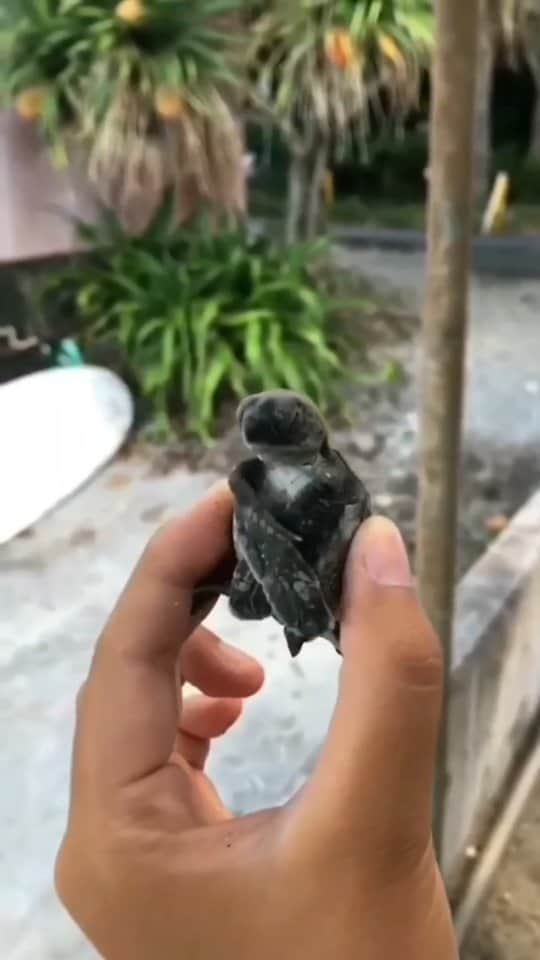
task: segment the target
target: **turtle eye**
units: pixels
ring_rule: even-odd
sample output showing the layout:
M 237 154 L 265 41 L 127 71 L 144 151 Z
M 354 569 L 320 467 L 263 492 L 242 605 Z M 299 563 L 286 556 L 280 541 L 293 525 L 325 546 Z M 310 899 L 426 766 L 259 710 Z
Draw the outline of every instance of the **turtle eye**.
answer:
M 292 410 L 290 414 L 287 426 L 287 431 L 289 440 L 292 444 L 301 442 L 302 438 L 302 419 L 301 412 L 296 405 Z

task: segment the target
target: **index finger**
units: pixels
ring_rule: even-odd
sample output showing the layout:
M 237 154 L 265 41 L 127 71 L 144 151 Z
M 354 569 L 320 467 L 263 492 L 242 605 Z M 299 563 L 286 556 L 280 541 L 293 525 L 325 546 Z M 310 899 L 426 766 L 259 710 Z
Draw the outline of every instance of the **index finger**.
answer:
M 205 580 L 232 556 L 232 497 L 225 484 L 214 490 L 189 513 L 170 524 L 151 541 L 134 572 L 97 645 L 79 714 L 75 743 L 74 784 L 83 776 L 87 785 L 91 781 L 100 791 L 108 786 L 119 786 L 143 778 L 168 763 L 175 741 L 178 708 L 175 671 L 180 648 L 194 628 L 191 606 L 194 587 Z

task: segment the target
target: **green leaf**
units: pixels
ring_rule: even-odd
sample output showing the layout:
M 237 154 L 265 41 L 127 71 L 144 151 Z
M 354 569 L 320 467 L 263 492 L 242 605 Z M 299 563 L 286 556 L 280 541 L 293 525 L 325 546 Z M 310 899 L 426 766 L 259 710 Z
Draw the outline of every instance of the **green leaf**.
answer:
M 220 298 L 216 298 L 205 304 L 194 304 L 193 309 L 193 320 L 196 362 L 201 367 L 205 362 L 210 332 L 220 318 L 221 304 Z
M 263 339 L 263 324 L 255 320 L 250 323 L 247 330 L 244 343 L 245 358 L 249 367 L 251 367 L 254 373 L 258 372 L 264 365 L 265 359 L 265 355 Z
M 136 336 L 136 345 L 141 346 L 144 344 L 155 334 L 163 328 L 164 322 L 162 318 L 155 318 L 144 323 L 137 331 Z
M 176 331 L 174 325 L 170 324 L 163 330 L 162 343 L 162 358 L 164 382 L 169 382 L 174 372 L 175 362 Z
M 177 355 L 179 375 L 179 381 L 177 385 L 184 403 L 188 405 L 190 401 L 194 374 L 192 339 L 190 324 L 191 313 L 189 306 L 176 306 L 171 312 L 171 322 L 175 324 L 178 340 L 178 351 Z
M 252 324 L 256 324 L 273 318 L 275 313 L 271 310 L 261 308 L 241 311 L 226 315 L 221 318 L 221 324 L 224 328 L 235 327 L 240 328 L 244 327 L 249 328 Z
M 142 383 L 144 392 L 150 396 L 163 387 L 164 383 L 163 369 L 161 365 L 154 365 L 149 367 L 144 371 Z
M 206 373 L 199 376 L 199 387 L 192 410 L 192 417 L 193 423 L 207 429 L 211 426 L 213 420 L 217 394 L 233 363 L 233 359 L 229 349 L 225 344 L 221 344 L 211 360 Z
M 296 330 L 297 337 L 314 348 L 317 356 L 324 360 L 325 364 L 336 369 L 340 369 L 340 363 L 338 357 L 328 344 L 321 331 L 310 327 L 299 325 Z

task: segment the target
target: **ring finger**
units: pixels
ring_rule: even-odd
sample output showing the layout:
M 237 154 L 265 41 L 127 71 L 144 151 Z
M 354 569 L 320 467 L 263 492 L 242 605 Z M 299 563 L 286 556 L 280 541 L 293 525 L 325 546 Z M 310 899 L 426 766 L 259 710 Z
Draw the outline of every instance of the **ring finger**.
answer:
M 208 756 L 212 740 L 224 735 L 241 716 L 243 705 L 242 700 L 233 698 L 212 698 L 199 694 L 185 698 L 180 725 L 177 735 L 174 752 L 182 757 L 192 766 L 197 769 L 203 769 Z

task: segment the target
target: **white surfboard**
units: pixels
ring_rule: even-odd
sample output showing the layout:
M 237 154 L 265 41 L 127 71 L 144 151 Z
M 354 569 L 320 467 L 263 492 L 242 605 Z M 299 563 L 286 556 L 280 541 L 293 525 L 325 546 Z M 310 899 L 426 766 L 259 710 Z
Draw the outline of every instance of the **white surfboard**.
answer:
M 125 440 L 133 421 L 133 403 L 129 390 L 119 378 L 108 370 L 90 366 L 51 369 L 17 379 L 0 386 L 0 544 L 5 543 L 29 527 L 79 488 L 114 456 Z

